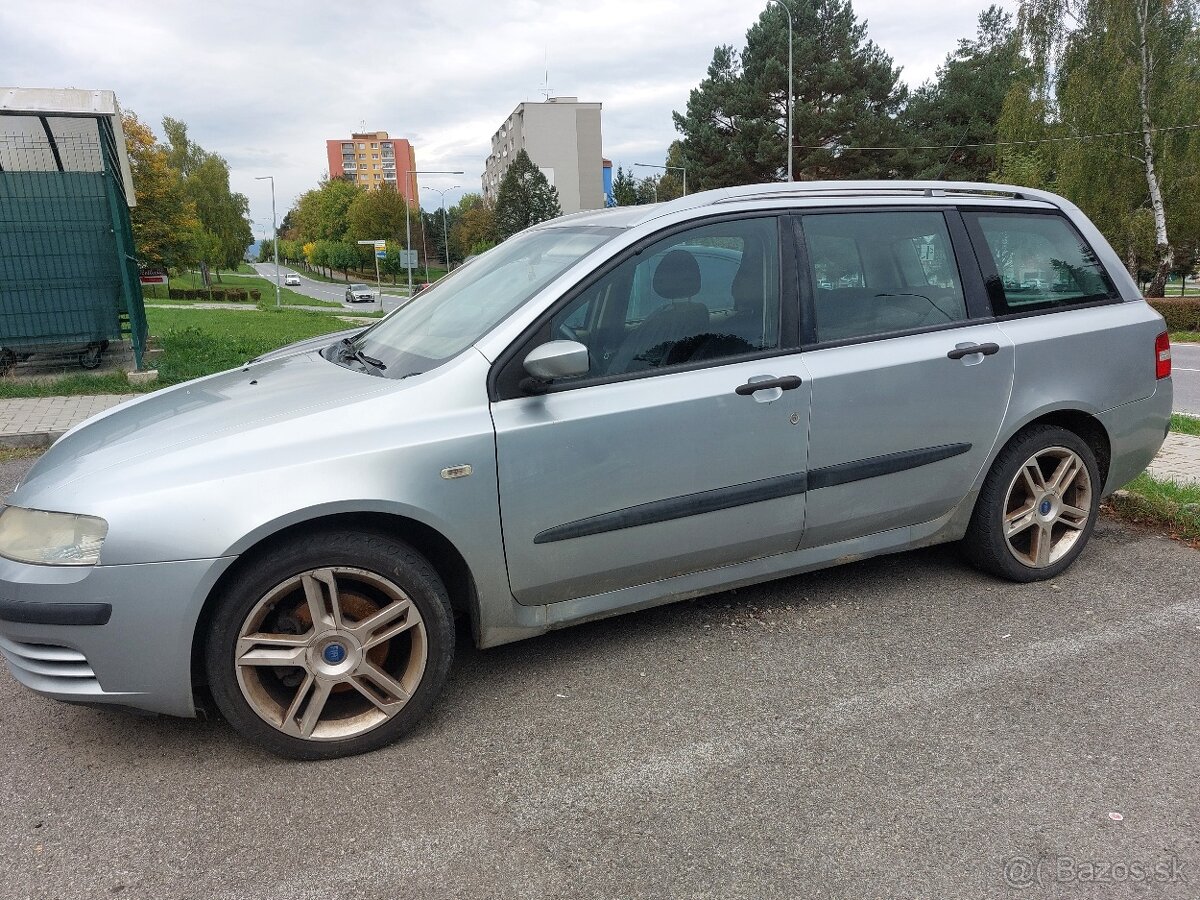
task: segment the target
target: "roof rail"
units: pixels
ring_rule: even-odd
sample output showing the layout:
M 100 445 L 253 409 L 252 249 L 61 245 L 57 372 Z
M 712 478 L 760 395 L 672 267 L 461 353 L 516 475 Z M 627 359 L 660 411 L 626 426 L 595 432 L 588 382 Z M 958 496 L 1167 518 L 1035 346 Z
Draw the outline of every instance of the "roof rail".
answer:
M 880 180 L 872 181 L 799 181 L 744 185 L 701 192 L 657 205 L 647 220 L 667 213 L 706 206 L 757 199 L 770 199 L 831 197 L 896 196 L 912 195 L 929 197 L 956 196 L 1006 197 L 1015 200 L 1029 200 L 1045 202 L 1065 211 L 1072 205 L 1063 198 L 1049 192 L 1012 185 L 977 182 Z

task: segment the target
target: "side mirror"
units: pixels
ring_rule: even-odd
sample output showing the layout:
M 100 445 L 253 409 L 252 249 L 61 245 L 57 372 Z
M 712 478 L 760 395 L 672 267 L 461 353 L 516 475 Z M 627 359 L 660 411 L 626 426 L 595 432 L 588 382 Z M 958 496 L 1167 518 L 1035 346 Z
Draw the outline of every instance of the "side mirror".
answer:
M 547 382 L 563 378 L 578 377 L 586 374 L 590 367 L 589 352 L 586 346 L 575 341 L 555 340 L 538 346 L 527 355 L 523 363 L 525 371 L 533 378 L 541 382 Z

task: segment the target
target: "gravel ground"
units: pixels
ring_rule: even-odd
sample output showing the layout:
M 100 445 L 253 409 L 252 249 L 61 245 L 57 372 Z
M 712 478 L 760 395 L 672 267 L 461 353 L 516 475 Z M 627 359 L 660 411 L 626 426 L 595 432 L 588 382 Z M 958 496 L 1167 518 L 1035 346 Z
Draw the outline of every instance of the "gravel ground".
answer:
M 465 636 L 447 690 L 428 723 L 399 745 L 367 756 L 318 764 L 281 762 L 250 749 L 223 723 L 150 718 L 63 705 L 37 698 L 0 673 L 1 897 L 290 898 L 606 897 L 1061 897 L 1197 896 L 1200 877 L 1197 697 L 1200 693 L 1200 554 L 1159 536 L 1104 520 L 1080 561 L 1055 584 L 1015 586 L 974 573 L 944 547 L 892 556 L 584 626 L 490 651 L 473 650 Z M 0 464 L 0 493 L 9 490 L 29 461 Z

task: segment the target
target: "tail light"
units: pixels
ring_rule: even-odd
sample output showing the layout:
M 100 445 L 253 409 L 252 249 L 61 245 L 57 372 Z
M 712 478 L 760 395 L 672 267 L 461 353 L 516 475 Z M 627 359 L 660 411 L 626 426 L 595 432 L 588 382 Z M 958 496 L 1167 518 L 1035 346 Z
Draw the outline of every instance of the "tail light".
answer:
M 1166 331 L 1157 336 L 1155 343 L 1155 363 L 1156 379 L 1163 379 L 1170 376 L 1172 368 L 1169 335 Z

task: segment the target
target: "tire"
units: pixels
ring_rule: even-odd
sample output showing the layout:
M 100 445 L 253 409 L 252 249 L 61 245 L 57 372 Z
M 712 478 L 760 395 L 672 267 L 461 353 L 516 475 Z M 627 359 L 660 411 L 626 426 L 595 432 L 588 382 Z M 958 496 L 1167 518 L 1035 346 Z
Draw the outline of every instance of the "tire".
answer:
M 91 370 L 99 367 L 101 363 L 104 349 L 100 344 L 92 344 L 79 354 L 78 360 L 81 367 Z
M 1018 434 L 999 454 L 983 484 L 961 547 L 971 564 L 985 572 L 1016 582 L 1030 582 L 1054 578 L 1067 569 L 1083 550 L 1093 530 L 1098 513 L 1102 485 L 1094 452 L 1076 433 L 1053 425 L 1036 425 Z
M 205 661 L 210 689 L 217 707 L 240 734 L 257 746 L 279 756 L 303 760 L 328 759 L 368 752 L 390 744 L 412 729 L 432 706 L 443 687 L 454 655 L 455 636 L 451 606 L 445 587 L 430 563 L 408 545 L 380 534 L 345 531 L 327 531 L 307 535 L 268 551 L 236 576 L 220 598 L 207 635 Z

